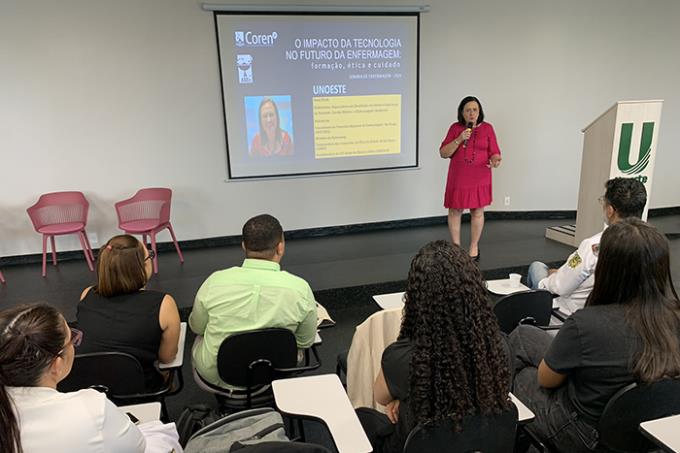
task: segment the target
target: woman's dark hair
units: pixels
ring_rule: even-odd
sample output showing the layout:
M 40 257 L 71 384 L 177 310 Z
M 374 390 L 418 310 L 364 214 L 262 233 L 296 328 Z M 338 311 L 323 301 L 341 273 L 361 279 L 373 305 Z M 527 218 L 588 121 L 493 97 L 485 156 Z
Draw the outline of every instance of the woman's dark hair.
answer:
M 97 284 L 95 288 L 96 292 L 105 297 L 136 292 L 145 286 L 148 281 L 145 262 L 144 246 L 133 236 L 125 234 L 116 236 L 110 239 L 99 251 L 97 266 Z
M 63 318 L 57 309 L 46 304 L 21 305 L 0 312 L 0 421 L 0 450 L 4 453 L 21 453 L 20 430 L 11 399 L 7 391 L 7 386 L 28 387 L 36 386 L 46 370 L 63 348 L 67 335 Z
M 458 430 L 462 418 L 473 413 L 496 414 L 509 407 L 508 398 L 510 375 L 508 360 L 495 316 L 491 309 L 481 273 L 466 252 L 457 246 L 445 241 L 436 241 L 423 246 L 412 261 L 408 277 L 400 339 L 408 339 L 414 348 L 410 366 L 410 406 L 415 423 L 429 423 L 451 418 Z
M 633 217 L 614 223 L 603 232 L 600 243 L 598 261 L 595 272 L 594 287 L 587 300 L 586 306 L 621 304 L 625 306 L 626 321 L 641 337 L 641 348 L 634 358 L 633 371 L 636 377 L 644 382 L 652 382 L 665 377 L 680 377 L 680 301 L 673 285 L 670 269 L 669 246 L 665 237 L 654 227 Z
M 269 103 L 273 106 L 276 116 L 276 144 L 282 141 L 282 132 L 280 126 L 280 117 L 277 105 L 271 98 L 264 97 L 259 106 L 258 112 L 259 128 L 259 132 L 261 143 L 264 146 L 269 144 L 269 139 L 266 133 L 265 133 L 262 121 L 262 110 L 265 105 Z
M 457 116 L 458 121 L 460 124 L 467 125 L 463 116 L 463 110 L 465 105 L 469 102 L 473 101 L 477 103 L 479 107 L 479 114 L 477 124 L 481 124 L 484 120 L 484 113 L 481 102 L 476 97 L 472 96 L 468 96 L 463 98 L 460 103 L 458 107 Z

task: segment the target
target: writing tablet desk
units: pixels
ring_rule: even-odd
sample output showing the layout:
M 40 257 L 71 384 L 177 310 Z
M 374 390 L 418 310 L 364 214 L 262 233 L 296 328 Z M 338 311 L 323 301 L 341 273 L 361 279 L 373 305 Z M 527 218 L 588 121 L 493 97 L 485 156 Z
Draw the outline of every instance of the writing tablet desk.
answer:
M 164 370 L 176 368 L 181 368 L 183 364 L 184 351 L 186 338 L 187 324 L 185 321 L 180 324 L 180 334 L 178 342 L 178 351 L 173 361 L 169 363 L 161 363 L 158 365 L 159 369 Z
M 151 421 L 160 420 L 161 406 L 161 402 L 149 402 L 151 403 L 146 403 L 123 406 L 119 406 L 120 410 L 126 413 L 129 413 L 136 417 L 139 421 L 138 423 L 143 423 Z
M 671 453 L 680 453 L 680 414 L 659 419 L 643 422 L 640 425 L 640 431 L 649 439 L 665 451 Z
M 286 415 L 312 418 L 320 420 L 325 423 L 329 430 L 339 453 L 368 453 L 372 451 L 370 443 L 364 432 L 357 416 L 337 375 L 333 374 L 308 376 L 276 380 L 272 382 L 273 393 L 278 409 Z

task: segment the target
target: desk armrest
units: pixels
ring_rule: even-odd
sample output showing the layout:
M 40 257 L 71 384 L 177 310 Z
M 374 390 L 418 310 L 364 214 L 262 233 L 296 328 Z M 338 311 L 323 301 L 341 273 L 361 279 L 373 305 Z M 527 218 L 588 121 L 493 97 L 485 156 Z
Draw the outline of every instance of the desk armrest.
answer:
M 157 367 L 161 370 L 166 370 L 176 368 L 181 368 L 183 364 L 184 352 L 186 339 L 187 325 L 186 321 L 180 324 L 180 335 L 178 341 L 178 351 L 173 361 L 168 363 L 159 363 Z

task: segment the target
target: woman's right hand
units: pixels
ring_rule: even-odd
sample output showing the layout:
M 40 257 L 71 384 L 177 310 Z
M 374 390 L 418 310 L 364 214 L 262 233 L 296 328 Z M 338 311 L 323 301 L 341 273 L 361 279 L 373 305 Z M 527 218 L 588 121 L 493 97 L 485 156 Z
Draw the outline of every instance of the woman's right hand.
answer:
M 396 399 L 388 403 L 385 407 L 386 414 L 391 423 L 396 424 L 398 421 L 400 400 Z
M 459 143 L 463 143 L 464 141 L 469 139 L 471 135 L 472 131 L 473 130 L 469 128 L 465 128 L 457 138 L 457 140 Z

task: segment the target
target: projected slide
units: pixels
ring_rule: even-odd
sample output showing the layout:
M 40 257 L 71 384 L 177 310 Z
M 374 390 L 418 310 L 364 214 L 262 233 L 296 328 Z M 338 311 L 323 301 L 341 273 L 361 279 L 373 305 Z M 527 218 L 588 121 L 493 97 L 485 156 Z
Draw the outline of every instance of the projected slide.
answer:
M 274 15 L 215 13 L 217 31 L 227 140 L 228 171 L 230 179 L 312 174 L 417 167 L 417 129 L 418 15 Z

